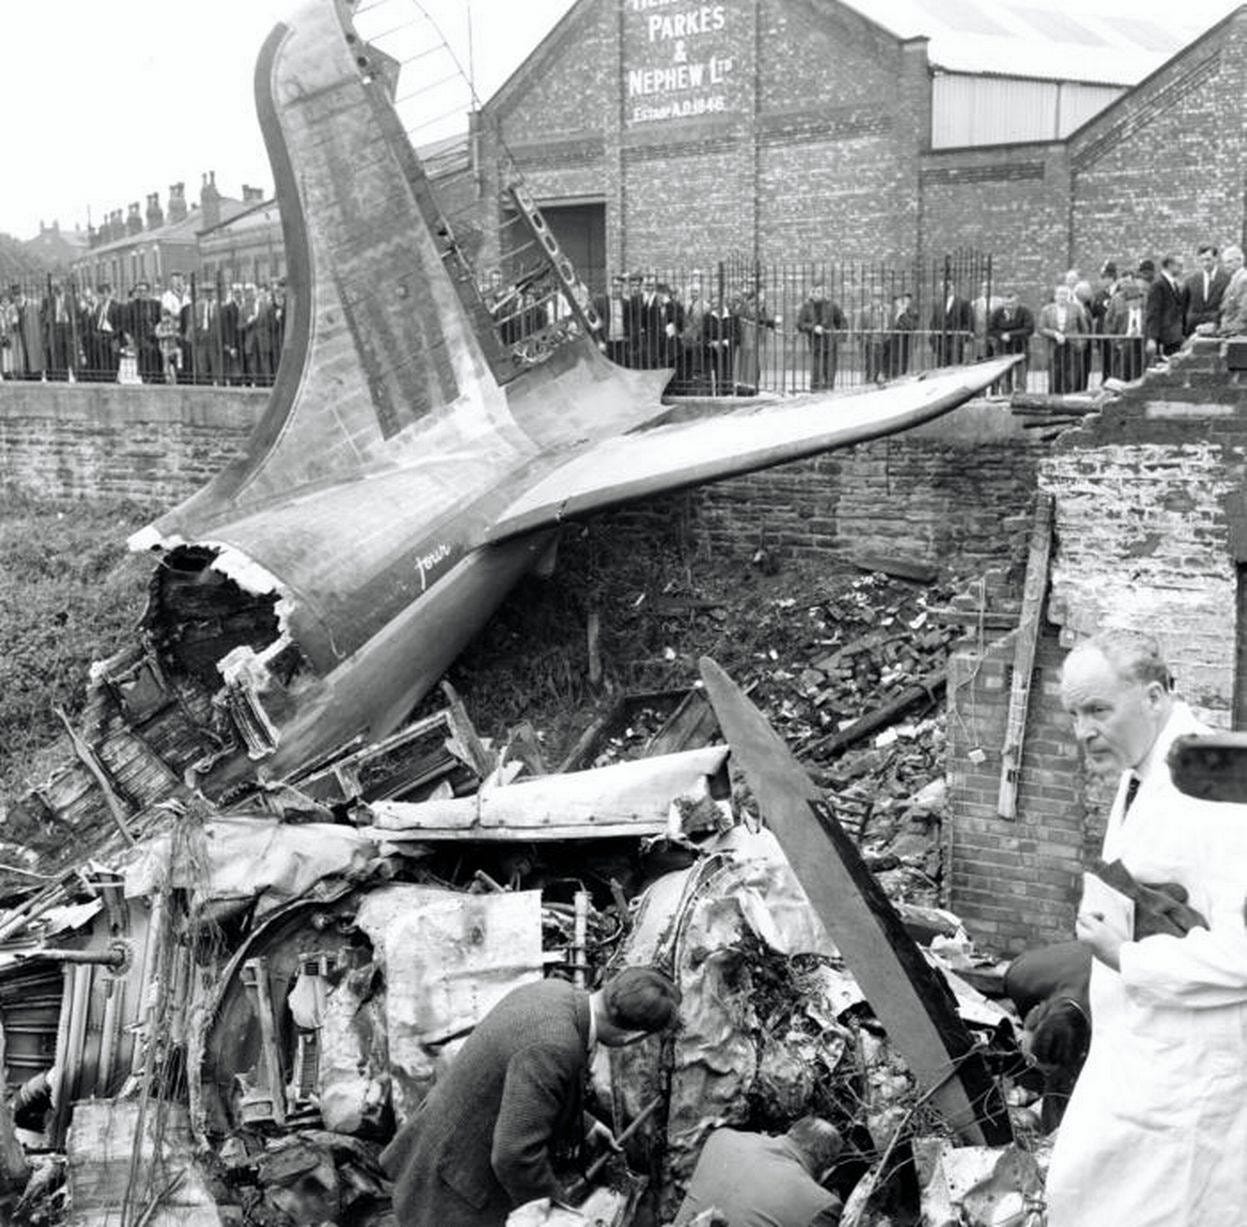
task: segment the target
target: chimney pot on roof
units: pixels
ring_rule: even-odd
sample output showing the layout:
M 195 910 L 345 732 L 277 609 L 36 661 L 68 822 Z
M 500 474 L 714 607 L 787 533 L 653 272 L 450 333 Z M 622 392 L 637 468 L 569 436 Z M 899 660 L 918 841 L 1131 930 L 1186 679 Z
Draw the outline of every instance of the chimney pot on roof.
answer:
M 171 223 L 179 222 L 185 219 L 187 215 L 187 205 L 185 195 L 185 185 L 183 181 L 169 186 L 168 219 Z
M 220 205 L 221 197 L 215 185 L 214 172 L 208 172 L 201 190 L 200 201 L 203 221 L 201 229 L 207 229 L 217 226 L 221 220 Z
M 148 229 L 155 229 L 164 224 L 164 215 L 159 202 L 159 192 L 154 192 L 149 195 L 147 199 L 146 220 Z

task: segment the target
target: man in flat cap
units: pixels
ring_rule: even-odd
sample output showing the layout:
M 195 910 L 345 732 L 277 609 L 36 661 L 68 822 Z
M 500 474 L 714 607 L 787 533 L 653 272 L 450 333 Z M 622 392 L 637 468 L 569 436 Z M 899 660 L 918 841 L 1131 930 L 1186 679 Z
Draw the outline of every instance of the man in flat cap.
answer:
M 555 1170 L 557 1159 L 594 1134 L 613 1144 L 605 1125 L 591 1121 L 587 1135 L 582 1114 L 582 1089 L 595 1043 L 617 1048 L 670 1027 L 678 1015 L 679 991 L 666 975 L 649 967 L 624 968 L 593 994 L 554 978 L 522 986 L 509 993 L 483 1018 L 425 1101 L 382 1154 L 382 1165 L 395 1182 L 393 1201 L 398 1227 L 502 1227 L 512 1210 L 538 1198 L 565 1201 L 565 1188 Z

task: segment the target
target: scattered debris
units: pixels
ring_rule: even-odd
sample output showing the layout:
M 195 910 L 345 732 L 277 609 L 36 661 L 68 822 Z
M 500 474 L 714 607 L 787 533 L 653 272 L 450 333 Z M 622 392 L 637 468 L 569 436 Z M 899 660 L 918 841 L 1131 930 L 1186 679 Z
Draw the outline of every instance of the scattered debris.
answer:
M 38 798 L 17 814 L 37 834 L 28 854 L 6 853 L 21 872 L 1 881 L 11 907 L 0 915 L 0 1024 L 18 1020 L 14 998 L 41 1001 L 39 1053 L 8 1062 L 17 1128 L 33 1171 L 16 1222 L 51 1226 L 75 1211 L 75 1120 L 89 1097 L 170 1121 L 165 1104 L 186 1112 L 184 1125 L 162 1125 L 159 1144 L 181 1155 L 180 1128 L 215 1154 L 179 1193 L 127 1178 L 133 1227 L 158 1192 L 174 1208 L 206 1181 L 213 1221 L 255 1227 L 318 1223 L 381 1224 L 388 1193 L 374 1156 L 489 1004 L 519 980 L 554 973 L 593 985 L 610 962 L 657 959 L 679 972 L 686 1020 L 670 1060 L 647 1045 L 616 1055 L 598 1093 L 620 1130 L 634 1123 L 626 1172 L 612 1165 L 593 1202 L 618 1227 L 675 1204 L 707 1129 L 722 1121 L 778 1131 L 809 1109 L 833 1118 L 851 1142 L 835 1183 L 845 1198 L 871 1181 L 858 1221 L 870 1224 L 920 1200 L 912 1156 L 924 1138 L 954 1144 L 959 1121 L 923 1092 L 923 1074 L 877 980 L 860 986 L 769 833 L 752 829 L 775 818 L 763 795 L 726 771 L 733 756 L 703 685 L 689 678 L 681 621 L 722 636 L 743 688 L 810 771 L 810 789 L 860 861 L 859 889 L 872 879 L 897 909 L 893 937 L 913 936 L 944 985 L 940 998 L 1000 1083 L 1022 1145 L 1030 1129 L 1011 1017 L 971 987 L 1001 988 L 956 917 L 940 908 L 943 733 L 937 695 L 952 639 L 1012 613 L 944 585 L 872 573 L 828 582 L 810 596 L 774 595 L 741 627 L 722 600 L 667 594 L 642 600 L 635 614 L 652 627 L 654 687 L 630 693 L 611 688 L 613 642 L 602 627 L 604 705 L 569 752 L 536 717 L 508 718 L 493 737 L 480 735 L 459 693 L 375 745 L 356 741 L 256 791 L 210 802 L 185 788 L 174 802 L 146 802 L 140 775 L 125 767 L 111 801 L 81 761 L 46 795 L 58 814 L 79 812 L 80 846 L 38 832 Z M 109 682 L 99 710 L 127 742 Z M 124 693 L 142 710 L 135 680 Z

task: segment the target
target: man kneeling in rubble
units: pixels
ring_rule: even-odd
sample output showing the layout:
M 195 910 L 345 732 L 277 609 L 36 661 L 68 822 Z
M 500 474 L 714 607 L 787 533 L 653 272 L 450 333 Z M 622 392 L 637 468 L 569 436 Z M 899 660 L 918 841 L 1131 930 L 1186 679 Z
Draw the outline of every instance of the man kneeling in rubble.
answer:
M 1092 881 L 1077 916 L 1077 935 L 1094 953 L 1089 992 L 1092 1025 L 1090 1050 L 1060 1125 L 1047 1183 L 1048 1227 L 1242 1227 L 1247 1209 L 1247 932 L 1243 912 L 1247 880 L 1247 806 L 1196 800 L 1176 790 L 1165 759 L 1179 735 L 1204 731 L 1173 691 L 1171 677 L 1155 639 L 1133 631 L 1105 631 L 1076 646 L 1064 662 L 1061 695 L 1090 768 L 1122 773 L 1106 826 L 1101 875 L 1134 902 L 1134 919 Z
M 393 1206 L 399 1227 L 502 1227 L 512 1210 L 538 1198 L 564 1203 L 567 1194 L 555 1171 L 556 1152 L 575 1150 L 582 1141 L 613 1148 L 615 1142 L 605 1124 L 582 1117 L 581 1093 L 595 1042 L 615 1048 L 670 1027 L 678 1015 L 679 995 L 675 985 L 657 969 L 625 968 L 592 994 L 559 980 L 546 980 L 512 989 L 479 1023 L 419 1109 L 382 1154 L 382 1166 L 395 1182 Z
M 835 1227 L 840 1222 L 842 1203 L 837 1195 L 824 1187 L 844 1146 L 836 1127 L 819 1117 L 807 1116 L 795 1122 L 784 1135 L 776 1137 L 722 1127 L 711 1134 L 699 1156 L 689 1187 L 672 1227 L 689 1227 L 713 1224 L 728 1227 Z

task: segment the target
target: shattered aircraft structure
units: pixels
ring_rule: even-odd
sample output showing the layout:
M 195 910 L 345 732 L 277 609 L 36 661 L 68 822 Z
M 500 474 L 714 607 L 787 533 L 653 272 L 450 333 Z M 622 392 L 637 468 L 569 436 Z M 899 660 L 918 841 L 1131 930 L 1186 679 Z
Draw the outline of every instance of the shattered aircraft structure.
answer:
M 273 31 L 258 57 L 256 100 L 280 201 L 289 270 L 287 340 L 278 380 L 245 455 L 194 496 L 135 536 L 132 546 L 160 552 L 146 614 L 134 642 L 96 668 L 99 700 L 89 711 L 72 776 L 44 795 L 16 826 L 44 845 L 82 828 L 84 807 L 134 813 L 189 786 L 225 803 L 263 782 L 283 780 L 357 739 L 377 740 L 398 727 L 526 572 L 552 564 L 560 524 L 569 518 L 902 430 L 953 408 L 996 381 L 1011 359 L 944 371 L 856 395 L 814 394 L 683 424 L 661 424 L 664 372 L 627 370 L 607 362 L 591 339 L 596 320 L 587 294 L 522 185 L 510 187 L 506 205 L 540 264 L 526 279 L 547 286 L 540 327 L 508 345 L 392 105 L 398 61 L 363 40 L 342 0 L 315 0 Z
M 243 458 L 132 542 L 158 552 L 147 611 L 133 641 L 95 668 L 86 712 L 68 731 L 74 760 L 7 813 L 5 856 L 29 877 L 0 921 L 0 1015 L 9 1026 L 13 1120 L 37 1166 L 23 1201 L 64 1179 L 74 1227 L 170 1223 L 256 1221 L 383 1223 L 386 1197 L 374 1160 L 379 1139 L 420 1102 L 440 1063 L 505 989 L 556 969 L 585 983 L 611 960 L 667 951 L 718 993 L 719 977 L 699 969 L 704 946 L 734 975 L 751 964 L 788 976 L 793 956 L 809 957 L 785 992 L 786 1014 L 760 1028 L 752 1005 L 714 1022 L 734 1055 L 718 1096 L 743 1121 L 742 1091 L 764 1065 L 776 1119 L 841 1081 L 894 1089 L 869 1095 L 868 1115 L 888 1137 L 890 1104 L 910 1085 L 877 1035 L 856 1027 L 862 998 L 824 932 L 793 913 L 809 906 L 779 853 L 733 831 L 726 748 L 701 746 L 603 770 L 511 783 L 505 760 L 482 745 L 452 691 L 446 712 L 403 724 L 523 574 L 551 565 L 564 520 L 898 431 L 951 409 L 995 382 L 1012 360 L 953 370 L 854 395 L 813 395 L 682 424 L 664 424 L 663 372 L 621 370 L 598 352 L 588 297 L 522 186 L 509 188 L 508 207 L 540 261 L 529 277 L 548 291 L 542 318 L 517 340 L 499 325 L 395 113 L 396 62 L 357 33 L 349 4 L 316 0 L 272 33 L 259 56 L 255 93 L 281 203 L 289 272 L 287 350 L 265 414 Z M 686 1169 L 705 1123 L 695 1112 L 703 1052 L 689 1041 L 687 1095 L 649 1123 L 674 1172 Z M 633 1090 L 662 1075 L 657 1052 L 638 1049 Z M 0 1195 L 27 1179 L 21 1154 L 0 1162 Z M 637 1123 L 645 1111 L 615 1087 L 616 1116 Z M 763 899 L 737 924 L 725 898 L 748 895 Z M 974 1024 L 984 1044 L 1000 1022 L 991 1010 Z M 191 1153 L 208 1141 L 217 1154 L 210 1174 Z M 816 1044 L 821 1082 L 798 1073 Z M 861 1077 L 843 1053 L 873 1053 Z M 687 921 L 718 937 L 686 943 Z M 630 1208 L 598 1216 L 622 1227 Z M 948 1052 L 971 1051 L 959 1031 Z

